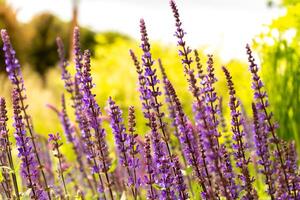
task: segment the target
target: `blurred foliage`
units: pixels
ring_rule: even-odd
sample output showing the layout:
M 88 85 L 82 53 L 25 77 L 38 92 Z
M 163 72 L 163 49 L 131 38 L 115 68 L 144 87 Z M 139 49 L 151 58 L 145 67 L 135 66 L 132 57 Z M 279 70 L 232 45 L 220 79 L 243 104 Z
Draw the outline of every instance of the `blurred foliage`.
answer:
M 22 31 L 21 26 L 18 22 L 16 16 L 16 12 L 8 5 L 2 2 L 0 2 L 0 27 L 8 30 L 12 39 L 12 42 L 17 52 L 25 52 L 26 40 L 22 40 L 25 38 L 19 36 L 21 35 L 24 36 L 24 34 Z M 0 57 L 0 71 L 5 71 L 3 65 L 4 67 L 4 56 L 1 52 Z M 25 57 L 24 53 L 22 56 L 21 54 L 19 58 L 22 62 L 23 61 Z M 0 40 L 0 44 L 2 47 L 2 40 Z
M 53 42 L 58 35 L 65 41 L 66 52 L 70 53 L 69 52 L 70 43 L 70 39 L 72 35 L 71 26 L 69 23 L 62 21 L 51 13 L 41 13 L 43 14 L 36 15 L 29 23 L 24 26 L 29 33 L 28 41 L 32 41 L 30 43 L 30 47 L 27 52 L 28 54 L 27 56 L 29 64 L 34 67 L 35 70 L 42 75 L 44 75 L 48 68 L 52 67 L 56 64 L 57 60 L 57 53 L 56 51 L 57 47 L 55 42 Z M 96 43 L 95 38 L 95 33 L 87 28 L 81 28 L 81 41 L 83 49 L 90 49 L 93 55 Z
M 282 3 L 285 9 L 285 14 L 272 21 L 267 30 L 258 37 L 255 41 L 255 46 L 260 54 L 262 65 L 262 75 L 269 93 L 271 107 L 274 112 L 276 121 L 277 119 L 280 127 L 278 131 L 281 137 L 288 139 L 295 138 L 298 144 L 300 143 L 299 133 L 300 129 L 300 114 L 299 110 L 300 100 L 300 34 L 300 0 L 284 0 Z
M 50 13 L 42 13 L 34 16 L 30 22 L 23 24 L 17 21 L 15 11 L 8 5 L 1 3 L 0 6 L 0 28 L 7 28 L 14 46 L 19 55 L 19 59 L 24 63 L 26 63 L 42 76 L 46 73 L 48 69 L 54 66 L 57 62 L 57 49 L 55 41 L 56 37 L 59 36 L 64 40 L 67 54 L 68 56 L 72 33 L 70 22 L 64 22 L 54 15 Z M 96 33 L 88 28 L 81 27 L 81 43 L 83 49 L 90 49 L 93 56 L 96 43 L 96 38 L 95 40 Z M 4 65 L 3 55 L 1 53 L 1 66 Z M 4 67 L 1 67 L 1 71 L 3 71 Z M 2 47 L 2 40 L 0 44 Z

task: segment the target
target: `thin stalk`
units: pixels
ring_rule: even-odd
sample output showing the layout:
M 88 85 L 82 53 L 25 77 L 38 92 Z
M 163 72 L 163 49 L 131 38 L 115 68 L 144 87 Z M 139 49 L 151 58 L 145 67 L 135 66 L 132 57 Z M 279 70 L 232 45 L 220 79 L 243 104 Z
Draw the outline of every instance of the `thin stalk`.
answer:
M 43 168 L 44 168 L 41 162 L 37 149 L 34 137 L 33 132 L 32 126 L 30 125 L 29 116 L 26 111 L 27 107 L 24 102 L 24 98 L 22 94 L 22 91 L 19 84 L 20 84 L 18 77 L 14 74 L 16 81 L 17 79 L 18 84 L 16 84 L 17 88 L 18 95 L 20 99 L 21 107 L 21 109 L 24 115 L 26 126 L 30 134 L 30 138 L 32 142 L 33 146 L 34 153 L 39 165 L 39 169 L 42 175 L 45 186 L 45 191 L 46 189 L 49 200 L 51 200 L 50 188 L 49 187 L 47 183 L 47 179 L 44 172 Z

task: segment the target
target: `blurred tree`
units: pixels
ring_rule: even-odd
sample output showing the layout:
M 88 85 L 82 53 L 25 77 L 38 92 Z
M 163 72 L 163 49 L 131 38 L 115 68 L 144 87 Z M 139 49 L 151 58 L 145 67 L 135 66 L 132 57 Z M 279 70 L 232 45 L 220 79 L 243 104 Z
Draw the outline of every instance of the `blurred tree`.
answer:
M 287 139 L 294 138 L 300 144 L 299 132 L 300 130 L 300 112 L 299 108 L 300 102 L 300 36 L 300 0 L 283 0 L 281 6 L 286 10 L 285 14 L 276 19 L 270 24 L 267 32 L 262 34 L 254 41 L 260 55 L 262 64 L 262 73 L 269 95 L 270 102 L 274 112 L 275 116 L 279 123 L 279 133 L 282 137 Z
M 42 75 L 44 75 L 48 68 L 56 65 L 58 59 L 57 55 L 55 39 L 58 36 L 62 37 L 64 41 L 71 41 L 67 39 L 72 31 L 68 23 L 62 21 L 51 13 L 43 13 L 36 16 L 26 25 L 26 29 L 29 29 L 30 33 L 30 40 L 31 42 L 30 47 L 27 52 L 28 58 L 31 58 L 27 61 L 34 67 L 34 69 Z M 81 33 L 81 41 L 83 49 L 90 49 L 94 53 L 94 46 L 96 45 L 95 34 L 94 32 L 86 28 L 82 28 Z M 67 51 L 65 52 L 69 52 L 69 44 L 65 44 Z
M 8 5 L 3 1 L 0 0 L 0 27 L 8 30 L 14 47 L 18 54 L 18 57 L 23 65 L 28 64 L 41 75 L 44 75 L 49 68 L 55 66 L 58 60 L 56 48 L 57 50 L 55 39 L 58 36 L 62 37 L 66 43 L 65 45 L 67 54 L 71 51 L 69 48 L 69 38 L 72 33 L 73 27 L 72 29 L 69 22 L 64 22 L 54 15 L 50 13 L 44 13 L 34 16 L 30 22 L 26 24 L 19 23 L 16 17 L 16 12 Z M 83 49 L 90 49 L 93 56 L 96 43 L 96 33 L 90 29 L 82 27 L 81 30 L 81 43 Z M 5 71 L 3 54 L 0 54 L 0 71 Z M 0 39 L 0 44 L 2 47 L 2 42 Z
M 21 26 L 18 22 L 16 17 L 16 13 L 9 5 L 5 4 L 5 1 L 1 1 L 0 4 L 0 27 L 3 28 L 7 29 L 10 35 L 13 44 L 16 51 L 20 51 L 24 50 L 24 47 L 27 42 L 26 37 L 19 37 L 20 35 L 24 36 L 24 34 L 22 31 Z M 0 55 L 0 71 L 5 71 L 4 64 L 4 58 L 2 52 Z M 23 60 L 24 57 L 19 57 L 20 60 Z M 0 40 L 0 44 L 2 47 L 2 40 Z

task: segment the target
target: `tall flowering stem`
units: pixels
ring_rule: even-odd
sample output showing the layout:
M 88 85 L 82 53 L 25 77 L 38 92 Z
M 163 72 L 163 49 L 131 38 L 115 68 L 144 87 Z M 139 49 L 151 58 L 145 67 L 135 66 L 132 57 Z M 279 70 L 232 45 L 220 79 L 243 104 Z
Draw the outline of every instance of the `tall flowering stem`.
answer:
M 93 169 L 98 169 L 98 163 L 96 159 L 97 155 L 96 156 L 95 143 L 92 138 L 91 127 L 89 126 L 89 122 L 87 114 L 85 111 L 82 92 L 79 87 L 79 82 L 77 78 L 75 78 L 74 87 L 74 104 L 73 106 L 75 109 L 76 122 L 78 123 L 80 131 L 81 131 L 81 138 L 83 142 L 83 146 L 84 154 L 85 152 L 87 158 L 88 164 L 90 168 L 93 180 L 96 186 L 97 186 L 97 181 L 95 175 L 96 174 L 98 175 L 100 183 L 100 191 L 104 189 L 103 181 L 99 170 L 95 170 Z M 103 194 L 103 198 L 106 199 L 104 192 Z
M 25 121 L 25 125 L 30 135 L 30 138 L 32 142 L 33 147 L 33 151 L 37 160 L 39 167 L 39 171 L 41 172 L 45 186 L 45 190 L 47 191 L 48 199 L 51 199 L 50 190 L 49 185 L 48 187 L 46 176 L 44 172 L 42 163 L 38 153 L 35 138 L 33 127 L 31 123 L 31 118 L 29 114 L 27 112 L 28 105 L 25 104 L 25 100 L 26 98 L 24 82 L 23 77 L 21 72 L 21 68 L 18 60 L 16 57 L 16 53 L 11 44 L 9 36 L 6 30 L 2 28 L 1 33 L 1 35 L 3 43 L 3 50 L 5 54 L 5 58 L 6 70 L 8 74 L 8 76 L 14 86 L 16 94 L 19 96 L 20 106 L 22 112 L 24 116 Z
M 151 137 L 154 156 L 154 160 L 156 169 L 157 176 L 156 178 L 157 182 L 162 188 L 161 193 L 160 195 L 162 199 L 166 199 L 168 200 L 173 199 L 175 198 L 175 194 L 172 188 L 174 177 L 172 173 L 171 168 L 174 170 L 174 175 L 175 173 L 174 167 L 170 164 L 172 163 L 172 159 L 167 156 L 169 155 L 166 155 L 166 147 L 164 144 L 158 131 L 158 126 L 156 122 L 156 118 L 154 113 L 152 111 L 150 119 Z
M 81 51 L 80 42 L 80 31 L 79 27 L 76 26 L 73 31 L 73 55 L 75 66 L 76 72 L 75 77 L 79 79 L 81 82 L 82 71 L 83 65 L 82 60 L 83 62 L 83 56 Z
M 58 49 L 57 50 L 59 57 L 59 66 L 61 69 L 61 77 L 65 84 L 65 89 L 66 87 L 67 92 L 71 94 L 71 98 L 74 99 L 74 81 L 72 80 L 72 76 L 67 69 L 67 68 L 69 64 L 66 58 L 65 53 L 64 45 L 62 40 L 60 39 L 62 38 L 57 37 L 56 40 L 57 45 Z
M 298 157 L 296 149 L 295 144 L 294 142 L 290 142 L 289 144 L 286 144 L 285 156 L 286 160 L 287 171 L 290 183 L 291 183 L 290 188 L 291 186 L 291 191 L 293 192 L 294 198 L 295 196 L 297 200 L 298 199 L 300 198 L 299 188 L 300 190 L 300 180 L 297 162 L 298 162 Z
M 64 174 L 63 163 L 62 158 L 63 160 L 63 156 L 60 151 L 60 148 L 62 145 L 61 139 L 59 134 L 58 133 L 56 134 L 49 134 L 49 138 L 48 140 L 51 146 L 53 153 L 54 151 L 54 155 L 58 160 L 59 165 L 58 168 L 58 174 L 61 179 L 64 189 L 65 195 L 64 195 L 66 199 L 69 199 L 69 195 L 67 189 Z
M 208 55 L 207 68 L 207 75 L 204 77 L 203 82 L 203 88 L 202 88 L 204 96 L 204 101 L 207 105 L 206 106 L 206 112 L 211 115 L 212 120 L 213 120 L 211 125 L 217 129 L 219 122 L 217 119 L 218 108 L 218 104 L 216 104 L 216 100 L 218 99 L 217 94 L 216 95 L 214 84 L 215 84 L 217 80 L 214 73 L 213 59 L 212 55 Z M 218 144 L 219 146 L 218 137 L 221 135 L 219 134 L 216 135 Z
M 197 50 L 195 48 L 194 52 L 195 62 L 196 62 L 197 74 L 198 77 L 200 82 L 204 79 L 205 75 L 204 74 L 203 65 L 201 64 L 199 54 Z
M 8 136 L 8 132 L 6 128 L 6 122 L 4 118 L 4 121 L 1 115 L 0 122 L 0 167 L 2 167 L 1 171 L 0 169 L 1 179 L 0 181 L 2 189 L 1 188 L 0 192 L 3 196 L 5 195 L 7 199 L 12 199 L 12 193 L 13 189 L 12 186 L 12 182 L 9 172 L 10 171 L 6 168 L 9 168 L 9 153 L 8 151 L 10 146 L 9 141 L 8 139 L 7 141 Z M 1 97 L 0 102 L 0 114 L 2 114 L 2 102 L 3 99 Z M 6 118 L 6 113 L 4 113 L 5 115 Z M 4 122 L 5 124 L 2 123 Z
M 152 58 L 150 51 L 150 45 L 147 32 L 145 23 L 143 19 L 141 19 L 140 22 L 141 43 L 141 47 L 143 51 L 142 60 L 142 65 L 144 68 L 144 75 L 146 79 L 146 83 L 148 92 L 148 94 L 151 94 L 150 105 L 158 120 L 159 125 L 159 129 L 160 129 L 163 137 L 162 138 L 166 146 L 168 153 L 169 157 L 172 158 L 172 155 L 171 150 L 169 144 L 169 138 L 166 132 L 166 129 L 165 124 L 163 121 L 164 113 L 160 111 L 162 110 L 159 108 L 163 105 L 159 102 L 158 98 L 161 94 L 161 93 L 158 86 L 159 80 L 156 74 L 156 69 L 153 69 L 154 60 Z
M 272 200 L 276 198 L 274 196 L 275 190 L 275 186 L 274 184 L 275 182 L 273 177 L 272 162 L 270 159 L 270 154 L 268 140 L 268 134 L 264 131 L 262 129 L 262 123 L 259 118 L 258 116 L 258 112 L 255 104 L 253 103 L 252 102 L 253 120 L 253 128 L 255 145 L 256 149 L 256 153 L 259 157 L 259 161 L 257 162 L 264 168 L 260 171 L 265 177 L 265 182 L 268 186 L 268 191 L 267 191 L 270 196 Z
M 256 191 L 253 187 L 254 178 L 250 176 L 249 168 L 250 158 L 247 158 L 246 153 L 247 148 L 247 144 L 245 144 L 245 134 L 242 128 L 242 122 L 240 110 L 239 111 L 240 104 L 236 97 L 236 93 L 233 82 L 232 83 L 232 78 L 227 68 L 223 67 L 222 68 L 226 77 L 230 98 L 229 105 L 231 113 L 231 129 L 233 133 L 233 139 L 234 141 L 232 145 L 234 152 L 233 154 L 235 158 L 236 162 L 236 166 L 241 170 L 241 174 L 238 176 L 243 184 L 242 187 L 246 190 L 246 194 L 244 198 L 249 199 L 257 199 L 257 195 Z
M 150 118 L 151 106 L 150 104 L 151 94 L 147 88 L 147 85 L 145 76 L 143 74 L 143 70 L 135 54 L 131 49 L 130 51 L 130 55 L 132 59 L 136 69 L 136 71 L 138 75 L 138 82 L 140 95 L 140 99 L 142 102 L 142 106 L 144 117 L 149 120 Z M 150 126 L 149 122 L 147 125 Z
M 169 81 L 163 65 L 161 59 L 158 59 L 159 66 L 162 76 L 163 88 L 164 86 L 165 102 L 167 103 L 169 112 L 169 117 L 172 121 L 172 125 L 174 128 L 174 133 L 178 141 L 180 141 L 180 135 L 176 121 L 176 108 L 175 101 L 172 97 L 174 94 L 171 94 L 171 92 L 174 92 L 175 94 L 176 95 L 175 91 L 170 81 Z M 179 142 L 178 147 L 182 158 L 184 163 L 184 167 L 187 167 L 187 162 L 184 153 L 182 149 L 182 144 Z M 188 181 L 191 191 L 192 194 L 194 194 L 192 187 L 191 179 L 190 176 L 187 176 Z M 171 87 L 173 88 L 169 88 L 169 84 Z M 179 98 L 178 100 L 178 101 L 180 105 Z
M 258 74 L 258 67 L 252 54 L 252 52 L 249 45 L 247 45 L 246 48 L 248 56 L 249 68 L 250 71 L 252 76 L 252 88 L 254 92 L 255 103 L 258 111 L 258 115 L 261 121 L 263 121 L 264 129 L 267 133 L 271 133 L 272 138 L 271 142 L 275 144 L 276 150 L 275 154 L 276 153 L 279 159 L 280 163 L 280 167 L 282 171 L 284 178 L 284 183 L 285 181 L 287 191 L 290 196 L 292 195 L 290 189 L 287 172 L 286 173 L 286 168 L 283 155 L 282 154 L 282 149 L 280 143 L 280 141 L 277 136 L 275 131 L 276 127 L 276 125 L 271 121 L 272 117 L 272 113 L 269 113 L 267 109 L 269 105 L 267 94 L 263 89 L 263 83 Z
M 128 124 L 129 140 L 129 144 L 130 148 L 129 153 L 131 157 L 133 176 L 132 180 L 129 181 L 134 188 L 134 192 L 135 194 L 134 198 L 137 199 L 138 193 L 138 187 L 140 183 L 138 182 L 140 182 L 137 176 L 137 170 L 139 166 L 139 161 L 138 154 L 140 153 L 140 149 L 138 144 L 137 143 L 136 139 L 138 135 L 135 131 L 136 124 L 135 115 L 135 110 L 133 106 L 130 106 L 128 110 Z
M 9 139 L 9 131 L 7 128 L 7 120 L 8 120 L 6 107 L 6 103 L 5 99 L 1 97 L 0 100 L 0 135 L 1 145 L 3 149 L 2 152 L 4 155 L 4 151 L 6 155 L 5 155 L 8 162 L 9 166 L 12 171 L 11 175 L 15 193 L 17 199 L 19 200 L 20 198 L 17 180 L 15 170 L 14 164 L 11 151 L 12 151 L 12 148 L 11 143 Z
M 153 160 L 151 153 L 151 146 L 150 142 L 151 142 L 150 138 L 147 134 L 145 137 L 144 153 L 145 155 L 146 174 L 144 178 L 145 179 L 145 183 L 148 187 L 147 194 L 147 199 L 152 200 L 156 200 L 158 197 L 156 193 L 156 191 L 154 187 L 155 181 L 155 170 Z
M 94 130 L 95 144 L 95 148 L 98 159 L 99 157 L 100 164 L 93 169 L 98 173 L 99 170 L 104 173 L 106 181 L 107 186 L 110 194 L 111 199 L 114 199 L 112 188 L 112 182 L 109 177 L 110 160 L 108 154 L 109 154 L 107 144 L 105 140 L 105 131 L 102 127 L 101 113 L 100 108 L 95 99 L 95 95 L 93 94 L 91 90 L 93 87 L 92 79 L 90 71 L 91 71 L 90 67 L 90 53 L 87 49 L 84 53 L 84 61 L 82 69 L 81 79 L 82 83 L 81 88 L 83 95 L 83 100 L 91 128 Z
M 62 105 L 62 110 L 60 114 L 61 122 L 63 129 L 68 141 L 72 144 L 72 147 L 76 156 L 76 159 L 79 165 L 79 169 L 82 174 L 84 179 L 86 179 L 88 185 L 94 194 L 95 193 L 93 185 L 88 177 L 88 176 L 85 170 L 85 164 L 83 159 L 82 150 L 80 147 L 80 142 L 77 137 L 75 131 L 74 127 L 72 125 L 66 110 L 66 104 L 64 95 L 62 95 L 62 101 L 61 99 Z
M 134 178 L 133 173 L 131 169 L 135 166 L 133 166 L 132 158 L 130 152 L 131 148 L 130 143 L 131 143 L 129 135 L 126 132 L 125 127 L 123 122 L 122 113 L 120 109 L 110 97 L 108 101 L 109 107 L 109 114 L 111 121 L 110 123 L 112 128 L 113 133 L 115 137 L 115 141 L 118 151 L 121 165 L 125 167 L 127 172 L 128 178 L 128 180 L 133 180 Z M 135 187 L 131 187 L 131 191 L 134 198 L 135 200 L 137 197 Z
M 80 78 L 77 76 L 73 78 L 69 71 L 68 72 L 67 68 L 69 64 L 65 56 L 65 52 L 64 45 L 61 39 L 62 38 L 57 37 L 56 40 L 57 45 L 58 49 L 57 51 L 59 56 L 59 65 L 61 69 L 61 77 L 65 84 L 65 88 L 67 92 L 71 95 L 71 99 L 73 103 L 72 107 L 74 108 L 76 117 L 76 121 L 78 122 L 80 130 L 82 130 L 83 124 L 86 124 L 87 120 L 84 113 L 83 114 L 82 105 L 82 95 L 80 94 L 79 87 Z M 76 66 L 80 66 L 76 68 L 78 72 L 78 70 L 81 72 L 81 57 L 79 39 L 79 29 L 75 28 L 73 33 L 74 47 L 74 55 Z M 94 194 L 95 193 L 94 188 L 83 167 L 84 166 L 81 160 L 82 159 L 78 160 L 82 164 L 79 164 L 81 172 L 82 172 L 84 177 L 86 177 L 89 186 L 92 190 Z M 92 177 L 95 184 L 96 184 L 96 178 L 94 174 L 92 172 Z M 89 166 L 93 165 L 91 160 L 89 158 L 88 160 L 88 164 Z M 84 131 L 83 130 L 83 135 L 88 135 L 88 132 Z M 90 144 L 89 143 L 88 147 L 89 149 L 94 147 L 93 146 L 89 146 Z M 103 187 L 102 183 L 100 187 L 102 188 L 104 188 Z M 96 165 L 98 164 L 93 164 Z
M 13 101 L 14 121 L 15 133 L 16 143 L 18 147 L 18 155 L 21 159 L 21 174 L 26 182 L 27 189 L 31 189 L 31 198 L 36 200 L 41 199 L 46 199 L 46 196 L 44 196 L 44 192 L 41 188 L 40 190 L 39 179 L 38 164 L 32 151 L 33 148 L 30 142 L 30 138 L 27 136 L 23 120 L 23 116 L 21 114 L 20 100 L 19 95 L 16 89 L 14 89 L 12 95 Z
M 176 122 L 177 128 L 178 126 L 179 136 L 180 141 L 183 145 L 184 149 L 184 154 L 187 159 L 188 164 L 192 166 L 205 194 L 206 192 L 207 194 L 206 180 L 206 178 L 209 183 L 210 179 L 207 177 L 204 176 L 209 174 L 207 173 L 206 172 L 202 173 L 201 169 L 205 169 L 206 163 L 205 158 L 200 161 L 199 148 L 194 143 L 195 137 L 194 139 L 192 127 L 188 126 L 188 121 L 181 104 L 178 98 L 174 88 L 172 84 L 167 80 L 166 81 L 166 87 L 174 103 L 176 116 L 175 115 Z
M 173 160 L 175 168 L 175 178 L 176 188 L 179 194 L 179 200 L 184 200 L 189 199 L 189 194 L 188 196 L 187 188 L 185 184 L 183 175 L 181 169 L 180 163 L 177 157 L 176 156 Z
M 209 170 L 216 172 L 220 179 L 220 182 L 223 186 L 223 192 L 226 197 L 229 198 L 229 194 L 228 183 L 227 178 L 223 177 L 220 164 L 220 154 L 218 144 L 218 133 L 215 124 L 211 118 L 211 114 L 210 110 L 206 109 L 205 102 L 206 99 L 201 99 L 202 93 L 197 83 L 197 80 L 194 74 L 194 70 L 191 68 L 192 60 L 190 54 L 191 50 L 186 44 L 184 40 L 185 33 L 182 27 L 182 23 L 179 17 L 179 13 L 175 1 L 171 0 L 170 5 L 174 15 L 176 28 L 175 35 L 178 39 L 179 53 L 187 80 L 189 84 L 189 89 L 192 93 L 194 97 L 195 101 L 194 105 L 194 109 L 196 113 L 196 118 L 197 126 L 199 130 L 200 136 L 199 135 L 200 142 L 206 150 L 203 154 L 203 159 L 207 160 L 207 165 L 205 166 L 206 172 L 207 177 L 209 177 Z M 219 198 L 217 192 L 213 191 L 212 182 L 210 182 L 211 193 Z M 213 100 L 215 96 L 211 95 L 209 100 Z
M 180 17 L 179 14 L 178 9 L 174 1 L 172 0 L 170 2 L 171 9 L 172 9 L 175 20 L 175 22 L 176 30 L 174 35 L 178 38 L 177 44 L 180 48 L 178 52 L 179 52 L 179 56 L 183 57 L 182 58 L 181 60 L 184 67 L 184 70 L 187 75 L 188 73 L 188 71 L 191 70 L 191 63 L 193 62 L 191 57 L 190 54 L 192 51 L 186 44 L 185 40 L 184 42 L 184 37 L 186 34 L 183 29 L 182 27 L 182 23 L 179 17 Z

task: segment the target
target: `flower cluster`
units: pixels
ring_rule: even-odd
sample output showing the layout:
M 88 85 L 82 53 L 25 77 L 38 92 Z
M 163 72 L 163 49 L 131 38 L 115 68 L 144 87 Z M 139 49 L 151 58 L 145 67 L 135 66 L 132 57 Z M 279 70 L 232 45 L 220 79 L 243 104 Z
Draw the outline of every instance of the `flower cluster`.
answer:
M 80 43 L 80 27 L 75 27 L 73 34 L 73 61 L 75 75 L 68 71 L 67 67 L 71 66 L 66 58 L 62 39 L 57 38 L 58 54 L 62 80 L 66 90 L 61 99 L 61 110 L 49 105 L 59 116 L 63 134 L 49 134 L 49 140 L 35 134 L 26 102 L 25 86 L 20 66 L 6 30 L 1 30 L 6 69 L 12 84 L 13 126 L 14 135 L 10 133 L 5 99 L 0 97 L 0 194 L 3 199 L 32 199 L 37 200 L 50 199 L 102 199 L 106 200 L 125 199 L 174 200 L 202 199 L 206 200 L 223 199 L 233 200 L 280 199 L 296 200 L 300 199 L 300 178 L 297 154 L 294 142 L 282 141 L 276 134 L 277 127 L 270 111 L 266 92 L 249 45 L 246 46 L 254 94 L 252 106 L 253 117 L 246 120 L 229 68 L 222 67 L 226 79 L 229 92 L 230 129 L 227 128 L 225 110 L 222 104 L 222 99 L 216 91 L 217 80 L 213 56 L 208 54 L 206 63 L 202 64 L 197 49 L 192 52 L 185 40 L 186 33 L 183 28 L 178 9 L 175 2 L 171 0 L 170 4 L 175 20 L 175 36 L 177 41 L 179 56 L 193 101 L 192 105 L 193 113 L 187 113 L 175 86 L 167 75 L 168 69 L 158 57 L 156 66 L 144 20 L 140 19 L 141 46 L 141 58 L 130 49 L 130 54 L 137 73 L 141 110 L 129 106 L 127 119 L 115 98 L 109 97 L 107 108 L 104 113 L 93 92 L 95 85 L 93 81 L 91 54 L 89 50 L 82 50 Z M 142 112 L 146 125 L 142 132 L 136 130 L 140 122 L 135 116 Z M 63 155 L 66 150 L 72 151 L 72 159 Z M 16 172 L 15 163 L 20 163 L 20 173 Z M 162 80 L 157 73 L 157 67 L 161 70 Z M 15 149 L 18 153 L 18 158 L 13 158 Z M 111 129 L 106 129 L 106 123 L 110 124 Z M 161 101 L 161 97 L 165 97 L 165 104 Z M 262 178 L 264 183 L 257 184 Z M 113 137 L 114 143 L 109 143 Z

